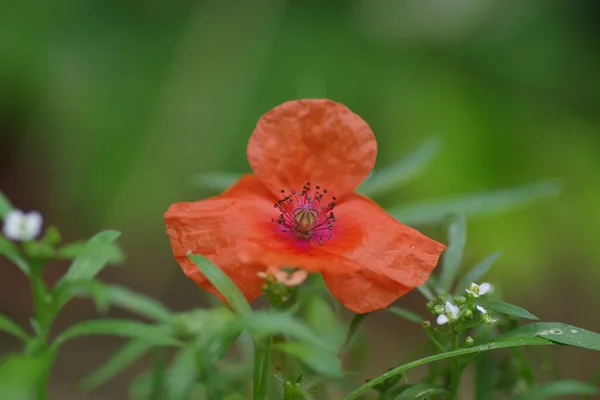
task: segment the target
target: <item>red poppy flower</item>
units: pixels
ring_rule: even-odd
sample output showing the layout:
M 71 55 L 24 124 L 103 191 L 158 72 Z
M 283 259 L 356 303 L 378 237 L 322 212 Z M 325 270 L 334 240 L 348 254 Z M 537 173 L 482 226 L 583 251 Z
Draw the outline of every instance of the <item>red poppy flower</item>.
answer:
M 343 105 L 329 100 L 299 100 L 283 103 L 262 116 L 249 140 L 247 156 L 254 175 L 246 175 L 221 195 L 197 202 L 172 204 L 165 214 L 166 227 L 175 256 L 186 275 L 203 288 L 221 297 L 217 291 L 186 256 L 188 252 L 205 255 L 229 276 L 250 302 L 259 296 L 264 279 L 258 275 L 269 268 L 297 267 L 313 273 L 320 272 L 333 295 L 347 308 L 360 314 L 383 308 L 415 287 L 424 283 L 435 266 L 444 246 L 394 219 L 370 199 L 352 191 L 367 177 L 374 165 L 377 149 L 375 138 L 367 123 Z

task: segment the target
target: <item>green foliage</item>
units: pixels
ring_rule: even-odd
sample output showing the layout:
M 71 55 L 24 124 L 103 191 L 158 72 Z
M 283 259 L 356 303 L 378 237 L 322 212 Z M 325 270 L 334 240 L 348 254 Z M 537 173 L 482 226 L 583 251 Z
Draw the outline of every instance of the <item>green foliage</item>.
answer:
M 15 322 L 6 316 L 0 313 L 0 331 L 8 333 L 22 340 L 27 340 L 28 336 L 26 332 Z
M 451 393 L 446 389 L 437 385 L 429 383 L 424 383 L 422 384 L 417 384 L 410 387 L 404 391 L 398 396 L 393 400 L 409 400 L 430 399 L 434 399 L 438 398 L 440 399 L 447 398 Z
M 232 281 L 216 266 L 202 255 L 187 255 L 217 289 L 228 302 L 235 311 L 241 315 L 247 316 L 251 314 L 251 309 L 247 301 Z
M 0 219 L 4 219 L 4 218 L 13 207 L 9 201 L 6 197 L 1 191 L 0 193 Z
M 442 268 L 438 286 L 439 291 L 443 293 L 447 293 L 451 290 L 452 285 L 458 274 L 463 255 L 464 248 L 466 244 L 466 218 L 462 215 L 457 215 L 452 217 L 452 219 L 448 229 L 448 246 L 442 255 Z
M 62 344 L 67 341 L 78 337 L 92 335 L 111 335 L 142 340 L 146 341 L 155 345 L 164 346 L 178 346 L 182 345 L 161 327 L 130 320 L 108 319 L 85 321 L 77 323 L 68 328 L 59 335 L 56 340 L 56 344 Z
M 468 288 L 471 283 L 476 283 L 480 281 L 485 275 L 495 261 L 501 256 L 501 252 L 495 252 L 488 256 L 478 264 L 474 267 L 466 274 L 462 277 L 457 285 L 456 289 L 456 293 L 461 293 Z
M 392 307 L 388 310 L 390 311 L 394 314 L 404 319 L 418 324 L 423 324 L 424 320 L 420 315 L 411 311 L 398 307 Z
M 414 151 L 395 163 L 380 170 L 375 170 L 359 187 L 357 191 L 368 196 L 375 196 L 383 194 L 408 182 L 416 176 L 435 157 L 441 148 L 439 139 L 430 139 Z
M 89 375 L 81 382 L 81 386 L 86 390 L 92 390 L 101 386 L 111 379 L 116 375 L 148 353 L 154 344 L 146 340 L 134 339 L 125 344 L 117 351 L 102 365 Z
M 226 300 L 227 304 L 175 313 L 154 299 L 123 287 L 101 283 L 95 278 L 106 265 L 122 262 L 123 254 L 115 242 L 121 233 L 114 231 L 103 231 L 86 242 L 60 246 L 60 232 L 50 227 L 41 239 L 16 244 L 0 236 L 0 253 L 19 267 L 31 280 L 35 309 L 31 335 L 9 318 L 0 313 L 0 330 L 21 339 L 24 345 L 22 354 L 6 356 L 0 363 L 0 397 L 19 400 L 44 398 L 53 359 L 64 344 L 79 337 L 94 335 L 114 336 L 129 340 L 80 383 L 86 391 L 99 388 L 150 353 L 153 357 L 152 367 L 130 383 L 130 398 L 147 400 L 233 399 L 244 398 L 251 392 L 253 400 L 279 399 L 296 400 L 323 398 L 341 388 L 349 393 L 345 400 L 357 399 L 373 389 L 379 394 L 378 400 L 426 399 L 456 399 L 463 370 L 474 362 L 476 367 L 474 385 L 476 400 L 489 399 L 500 393 L 514 393 L 518 399 L 544 399 L 566 394 L 595 395 L 597 390 L 592 385 L 566 380 L 538 384 L 524 347 L 560 344 L 600 351 L 600 335 L 571 325 L 543 322 L 520 326 L 520 318 L 538 320 L 536 316 L 522 308 L 483 294 L 470 294 L 464 291 L 470 284 L 479 282 L 499 256 L 499 252 L 490 255 L 461 277 L 461 265 L 466 242 L 467 216 L 507 209 L 556 192 L 557 185 L 541 185 L 477 195 L 396 211 L 400 215 L 409 211 L 408 221 L 417 224 L 436 224 L 448 221 L 448 246 L 441 259 L 441 268 L 419 289 L 427 299 L 427 310 L 433 314 L 427 317 L 394 305 L 388 309 L 391 314 L 420 325 L 433 351 L 421 358 L 398 365 L 358 387 L 351 380 L 352 371 L 344 371 L 341 361 L 351 358 L 349 365 L 356 365 L 352 344 L 368 314 L 355 314 L 348 325 L 325 294 L 325 285 L 312 278 L 297 288 L 283 287 L 285 297 L 268 285 L 263 287 L 271 303 L 269 309 L 253 310 L 244 296 L 223 270 L 202 255 L 188 254 L 189 258 Z M 399 162 L 374 173 L 360 188 L 364 194 L 381 195 L 413 178 L 437 154 L 439 143 L 431 140 Z M 54 320 L 67 303 L 77 296 L 91 298 L 100 314 L 114 306 L 149 321 L 107 318 L 77 322 L 52 337 L 50 333 Z M 46 263 L 58 259 L 73 259 L 71 266 L 52 288 L 41 276 Z M 196 180 L 204 187 L 224 189 L 239 175 L 207 175 Z M 427 378 L 414 383 L 406 372 L 422 365 L 428 368 Z M 0 195 L 0 215 L 11 207 L 8 201 Z M 498 362 L 491 350 L 509 349 Z M 167 348 L 174 350 L 174 357 L 169 360 Z M 477 305 L 485 307 L 487 312 L 481 313 Z
M 440 224 L 448 215 L 456 214 L 471 217 L 508 211 L 521 207 L 547 197 L 555 195 L 560 192 L 560 185 L 555 182 L 543 182 L 515 188 L 498 190 L 488 192 L 476 193 L 451 198 L 396 207 L 390 210 L 390 214 L 405 224 L 419 226 Z
M 510 316 L 528 319 L 533 320 L 538 320 L 540 319 L 523 308 L 498 300 L 490 300 L 486 299 L 476 301 L 487 310 Z
M 579 395 L 585 396 L 586 395 L 596 395 L 600 392 L 599 388 L 592 385 L 575 381 L 567 380 L 560 381 L 557 381 L 533 387 L 524 393 L 516 397 L 515 400 L 542 400 L 555 398 L 560 396 Z

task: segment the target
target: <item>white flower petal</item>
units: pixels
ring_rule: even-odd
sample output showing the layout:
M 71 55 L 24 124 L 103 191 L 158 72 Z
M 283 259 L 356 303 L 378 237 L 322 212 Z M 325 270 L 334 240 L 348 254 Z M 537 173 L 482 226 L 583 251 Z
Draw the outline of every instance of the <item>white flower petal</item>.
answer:
M 479 305 L 478 306 L 477 304 L 476 309 L 479 311 L 483 314 L 487 314 L 487 310 L 483 307 Z
M 25 218 L 23 224 L 22 236 L 22 240 L 32 240 L 40 234 L 43 222 L 41 214 L 37 211 L 33 211 L 25 215 Z
M 448 314 L 450 319 L 454 320 L 458 318 L 459 310 L 460 312 L 459 307 L 455 305 L 449 301 L 446 301 L 445 306 L 445 310 L 447 315 Z
M 484 295 L 487 293 L 491 292 L 492 289 L 492 285 L 488 283 L 482 283 L 479 288 L 479 293 L 480 295 Z
M 449 322 L 449 318 L 446 315 L 442 314 L 440 315 L 439 315 L 437 319 L 437 323 L 440 325 L 443 325 Z
M 476 293 L 468 289 L 466 289 L 466 292 L 472 295 L 476 298 L 480 296 Z

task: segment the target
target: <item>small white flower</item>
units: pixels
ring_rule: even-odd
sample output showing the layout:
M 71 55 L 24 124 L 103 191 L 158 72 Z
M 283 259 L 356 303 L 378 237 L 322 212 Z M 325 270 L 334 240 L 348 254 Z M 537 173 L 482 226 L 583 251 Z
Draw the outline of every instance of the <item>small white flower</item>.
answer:
M 476 309 L 479 311 L 483 314 L 487 314 L 487 310 L 483 307 L 479 305 L 478 306 L 477 304 Z
M 446 313 L 449 317 L 451 320 L 455 320 L 458 318 L 459 312 L 459 307 L 455 305 L 449 301 L 445 301 L 445 309 Z
M 458 319 L 460 309 L 459 308 L 459 307 L 449 301 L 446 301 L 444 306 L 445 312 L 445 313 L 438 316 L 437 321 L 438 325 L 443 325 L 451 321 Z
M 36 211 L 25 213 L 19 210 L 13 209 L 6 216 L 3 227 L 3 232 L 6 237 L 12 240 L 19 241 L 25 241 L 32 240 L 40 234 L 43 221 L 41 214 Z
M 471 283 L 470 289 L 466 289 L 466 292 L 472 295 L 476 298 L 484 295 L 492 291 L 493 290 L 493 286 L 491 284 L 487 283 L 483 283 L 480 285 L 474 284 L 476 283 Z

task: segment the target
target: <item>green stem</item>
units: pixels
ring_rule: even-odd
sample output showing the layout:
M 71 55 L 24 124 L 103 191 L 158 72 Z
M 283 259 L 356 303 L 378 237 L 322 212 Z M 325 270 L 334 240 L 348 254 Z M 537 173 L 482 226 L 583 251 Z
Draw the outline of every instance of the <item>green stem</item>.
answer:
M 254 366 L 253 393 L 253 400 L 265 400 L 266 396 L 270 364 L 271 342 L 271 337 L 267 338 L 268 339 L 255 340 Z
M 38 337 L 45 347 L 47 343 L 51 321 L 49 318 L 48 305 L 51 303 L 48 301 L 50 294 L 42 276 L 42 265 L 31 263 L 30 262 L 32 292 L 34 300 L 35 317 L 40 329 L 38 333 Z
M 356 398 L 366 391 L 390 378 L 405 372 L 410 369 L 426 364 L 447 358 L 460 356 L 462 355 L 487 351 L 504 348 L 515 347 L 530 345 L 551 345 L 552 343 L 547 340 L 540 338 L 529 338 L 516 341 L 512 340 L 503 342 L 502 341 L 480 345 L 468 348 L 464 348 L 444 353 L 437 354 L 407 363 L 390 370 L 383 374 L 367 382 L 349 394 L 345 400 L 351 400 Z

